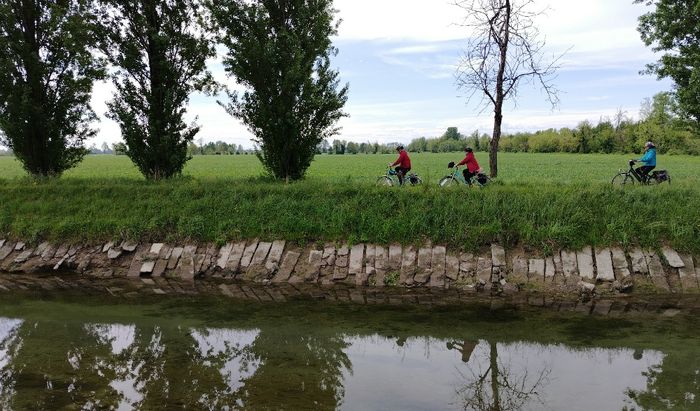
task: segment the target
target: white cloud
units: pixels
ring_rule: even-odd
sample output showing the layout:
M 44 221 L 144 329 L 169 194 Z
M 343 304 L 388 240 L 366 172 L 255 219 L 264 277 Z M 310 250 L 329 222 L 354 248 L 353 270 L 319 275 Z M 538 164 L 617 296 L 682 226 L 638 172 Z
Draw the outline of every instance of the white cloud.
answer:
M 346 110 L 352 117 L 341 120 L 342 138 L 358 141 L 375 140 L 384 142 L 439 135 L 449 126 L 458 126 L 464 131 L 490 129 L 492 122 L 488 112 L 481 113 L 465 106 L 464 99 L 454 98 L 458 91 L 451 84 L 464 40 L 469 34 L 465 28 L 458 25 L 465 14 L 448 0 L 336 0 L 335 5 L 343 22 L 335 42 L 342 48 L 362 43 L 368 54 L 357 56 L 355 61 L 341 67 L 342 80 L 352 80 L 350 98 Z M 547 15 L 538 20 L 538 25 L 549 46 L 547 51 L 556 55 L 573 46 L 572 50 L 562 59 L 562 74 L 576 72 L 578 79 L 585 71 L 613 69 L 642 69 L 644 62 L 653 61 L 653 55 L 642 43 L 636 30 L 638 16 L 646 9 L 629 1 L 589 0 L 583 3 L 566 0 L 537 0 L 537 8 L 548 8 Z M 631 105 L 613 91 L 592 89 L 597 88 L 628 86 L 632 88 L 646 87 L 653 94 L 648 80 L 634 75 L 607 74 L 599 77 L 589 76 L 580 81 L 556 84 L 563 90 L 571 91 L 573 95 L 562 94 L 562 106 L 568 109 L 556 112 L 514 109 L 506 116 L 505 127 L 509 131 L 572 126 L 585 119 L 593 121 L 617 111 L 617 105 Z M 202 129 L 197 137 L 207 141 L 219 139 L 250 147 L 250 134 L 241 122 L 232 118 L 216 102 L 216 97 L 192 96 L 186 119 L 190 123 L 196 116 Z M 378 67 L 402 88 L 415 90 L 411 101 L 401 101 L 401 97 L 391 97 L 388 84 L 377 84 L 373 71 L 377 60 L 390 68 Z M 112 85 L 100 83 L 96 86 L 93 96 L 93 107 L 100 116 L 106 111 L 106 103 L 113 91 Z M 220 61 L 225 48 L 219 47 L 219 57 L 208 64 L 217 80 L 236 90 L 243 89 L 226 76 Z M 120 130 L 114 122 L 103 118 L 96 142 L 120 140 Z M 586 101 L 590 103 L 604 103 L 608 106 L 595 110 L 583 110 L 575 104 Z M 424 84 L 419 81 L 444 80 L 440 97 L 430 88 L 439 82 Z M 519 107 L 530 108 L 539 104 L 523 95 Z

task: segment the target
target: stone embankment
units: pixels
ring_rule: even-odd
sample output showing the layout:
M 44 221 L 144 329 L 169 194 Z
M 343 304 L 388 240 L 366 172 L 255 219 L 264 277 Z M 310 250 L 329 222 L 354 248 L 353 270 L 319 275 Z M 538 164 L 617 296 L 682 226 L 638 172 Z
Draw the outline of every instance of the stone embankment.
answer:
M 152 294 L 186 293 L 190 290 L 211 290 L 213 294 L 262 300 L 284 300 L 286 290 L 300 290 L 311 298 L 325 299 L 329 290 L 337 290 L 332 299 L 360 302 L 421 302 L 418 296 L 439 295 L 448 300 L 465 296 L 530 295 L 557 296 L 568 295 L 584 301 L 591 297 L 602 298 L 635 294 L 695 295 L 699 290 L 697 259 L 664 246 L 658 253 L 651 250 L 589 247 L 576 251 L 562 251 L 546 257 L 533 256 L 520 249 L 507 250 L 495 243 L 478 253 L 454 253 L 443 246 L 415 246 L 360 244 L 328 244 L 299 247 L 281 240 L 270 242 L 254 240 L 230 243 L 220 247 L 213 244 L 191 244 L 179 246 L 160 243 L 111 242 L 93 246 L 43 243 L 35 245 L 0 239 L 0 291 L 37 283 L 31 278 L 44 278 L 43 288 L 63 287 L 71 282 L 101 287 L 110 292 L 115 280 L 136 280 L 139 290 L 145 287 Z

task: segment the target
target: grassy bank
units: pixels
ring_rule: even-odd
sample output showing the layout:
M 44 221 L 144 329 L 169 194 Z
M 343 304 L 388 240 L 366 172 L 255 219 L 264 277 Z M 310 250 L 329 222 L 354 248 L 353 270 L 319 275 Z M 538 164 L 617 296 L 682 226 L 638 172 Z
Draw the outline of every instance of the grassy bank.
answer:
M 97 241 L 125 237 L 144 240 L 169 240 L 224 241 L 241 238 L 282 238 L 299 241 L 334 240 L 416 243 L 429 239 L 436 243 L 470 250 L 488 242 L 519 243 L 546 250 L 555 247 L 611 244 L 656 246 L 665 241 L 683 251 L 700 252 L 700 192 L 689 183 L 655 187 L 640 187 L 629 190 L 614 190 L 607 183 L 587 184 L 523 183 L 494 185 L 486 189 L 441 190 L 431 183 L 418 188 L 388 189 L 375 187 L 372 183 L 313 178 L 287 186 L 257 179 L 207 178 L 184 178 L 166 182 L 152 183 L 132 178 L 71 178 L 37 184 L 23 179 L 0 180 L 0 232 L 19 238 L 64 241 Z

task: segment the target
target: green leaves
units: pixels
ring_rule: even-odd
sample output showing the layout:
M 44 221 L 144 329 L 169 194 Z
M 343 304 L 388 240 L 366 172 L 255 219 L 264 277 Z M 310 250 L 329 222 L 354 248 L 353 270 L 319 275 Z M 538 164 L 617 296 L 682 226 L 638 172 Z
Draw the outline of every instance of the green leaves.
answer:
M 183 119 L 190 94 L 196 91 L 210 92 L 217 86 L 206 67 L 206 59 L 215 56 L 213 39 L 207 30 L 207 19 L 201 4 L 194 0 L 100 0 L 106 5 L 103 24 L 107 28 L 106 39 L 103 49 L 109 60 L 118 70 L 112 78 L 118 93 L 109 104 L 108 116 L 119 124 L 128 149 L 126 153 L 137 166 L 144 176 L 150 179 L 168 178 L 180 174 L 185 164 L 191 158 L 187 154 L 187 146 L 201 129 L 196 124 L 186 125 Z
M 342 108 L 347 100 L 348 86 L 340 87 L 339 73 L 330 68 L 330 57 L 336 54 L 329 37 L 338 32 L 331 0 L 307 0 L 257 1 L 225 0 L 208 3 L 217 27 L 221 30 L 219 40 L 230 50 L 223 60 L 226 73 L 247 89 L 242 93 L 229 93 L 230 102 L 224 106 L 229 114 L 243 121 L 254 135 L 260 149 L 258 156 L 270 174 L 280 179 L 295 180 L 303 177 L 315 154 L 316 147 L 325 139 L 337 134 L 336 122 L 344 115 Z
M 0 3 L 0 73 L 0 135 L 0 141 L 11 148 L 28 173 L 36 177 L 56 176 L 80 162 L 87 152 L 82 143 L 97 132 L 89 125 L 96 117 L 89 104 L 94 81 L 104 77 L 104 62 L 92 54 L 99 33 L 91 0 L 65 0 L 60 2 L 40 0 L 11 0 Z
M 655 4 L 655 10 L 642 15 L 639 19 L 638 31 L 647 46 L 651 46 L 654 51 L 663 53 L 657 62 L 647 65 L 646 72 L 650 74 L 654 74 L 661 78 L 669 78 L 673 80 L 681 114 L 694 121 L 696 129 L 700 130 L 700 2 L 693 0 L 665 0 L 649 1 L 637 0 L 636 3 Z

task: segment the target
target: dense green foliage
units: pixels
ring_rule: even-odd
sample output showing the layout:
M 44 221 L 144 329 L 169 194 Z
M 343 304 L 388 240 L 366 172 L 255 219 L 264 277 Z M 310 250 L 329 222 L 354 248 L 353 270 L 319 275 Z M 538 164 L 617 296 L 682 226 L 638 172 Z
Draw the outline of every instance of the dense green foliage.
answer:
M 462 153 L 412 155 L 414 168 L 426 182 L 423 187 L 386 189 L 374 186 L 374 181 L 394 155 L 318 156 L 304 181 L 285 186 L 258 177 L 265 171 L 254 156 L 195 156 L 183 173 L 189 177 L 159 182 L 144 181 L 124 156 L 92 156 L 58 183 L 29 185 L 21 176 L 21 171 L 11 158 L 0 158 L 0 175 L 13 175 L 18 178 L 0 180 L 0 232 L 23 238 L 81 239 L 100 240 L 123 236 L 141 239 L 215 241 L 257 237 L 307 241 L 340 240 L 384 242 L 421 242 L 426 240 L 470 250 L 495 239 L 509 244 L 520 243 L 539 249 L 613 243 L 657 246 L 665 241 L 682 250 L 700 251 L 700 224 L 699 157 L 660 156 L 659 167 L 669 169 L 674 179 L 672 186 L 636 187 L 624 191 L 611 188 L 609 180 L 630 156 L 502 153 L 504 166 L 500 182 L 481 190 L 458 187 L 454 190 L 439 190 L 435 182 L 447 172 L 447 161 L 460 159 Z M 486 163 L 486 154 L 478 153 L 479 161 Z
M 82 145 L 85 140 L 95 135 L 96 131 L 90 128 L 90 124 L 96 117 L 89 105 L 93 82 L 103 76 L 103 63 L 93 57 L 92 49 L 97 39 L 91 0 L 10 0 L 0 2 L 0 96 L 0 143 L 10 148 L 21 161 L 26 171 L 33 176 L 56 176 L 79 163 L 87 151 Z
M 655 6 L 654 10 L 641 16 L 639 20 L 639 31 L 643 40 L 647 46 L 652 46 L 653 51 L 663 53 L 658 61 L 647 66 L 647 71 L 661 78 L 669 78 L 673 80 L 678 101 L 679 112 L 694 121 L 696 130 L 700 130 L 700 2 L 696 0 L 635 0 L 636 3 L 642 3 Z
M 677 103 L 672 93 L 660 93 L 644 101 L 641 108 L 641 119 L 637 121 L 628 118 L 624 112 L 618 112 L 613 119 L 602 119 L 596 126 L 585 120 L 575 128 L 551 129 L 534 132 L 520 132 L 502 136 L 500 150 L 506 152 L 521 152 L 544 153 L 560 152 L 577 153 L 638 153 L 642 151 L 645 142 L 650 140 L 654 142 L 661 153 L 700 155 L 700 135 L 694 133 L 689 129 L 688 124 L 676 115 Z M 449 129 L 443 136 L 431 139 L 421 138 L 412 140 L 408 147 L 409 151 L 418 152 L 449 152 L 461 150 L 465 146 L 470 146 L 477 151 L 487 151 L 489 147 L 489 135 L 479 135 L 478 130 L 468 136 L 457 133 L 450 133 Z
M 348 86 L 339 88 L 338 72 L 330 68 L 330 57 L 338 52 L 332 45 L 330 37 L 337 34 L 337 25 L 334 21 L 335 11 L 332 7 L 332 0 L 256 0 L 251 2 L 238 0 L 222 0 L 210 2 L 214 18 L 222 30 L 220 40 L 229 50 L 223 62 L 227 73 L 235 78 L 238 83 L 247 88 L 241 97 L 236 93 L 230 93 L 231 103 L 226 106 L 229 113 L 244 122 L 252 132 L 260 149 L 258 156 L 270 174 L 280 179 L 295 180 L 303 177 L 315 154 L 317 146 L 325 139 L 337 134 L 336 121 L 344 115 L 342 109 L 347 99 Z
M 199 130 L 197 125 L 186 125 L 183 119 L 190 94 L 196 91 L 205 91 L 214 84 L 211 75 L 206 69 L 206 60 L 215 54 L 212 40 L 202 25 L 203 9 L 197 0 L 102 0 L 107 6 L 104 15 L 108 35 L 105 49 L 110 61 L 117 69 L 113 79 L 117 94 L 109 104 L 109 117 L 119 124 L 127 149 L 126 153 L 148 179 L 168 178 L 180 173 L 188 159 L 187 147 Z

